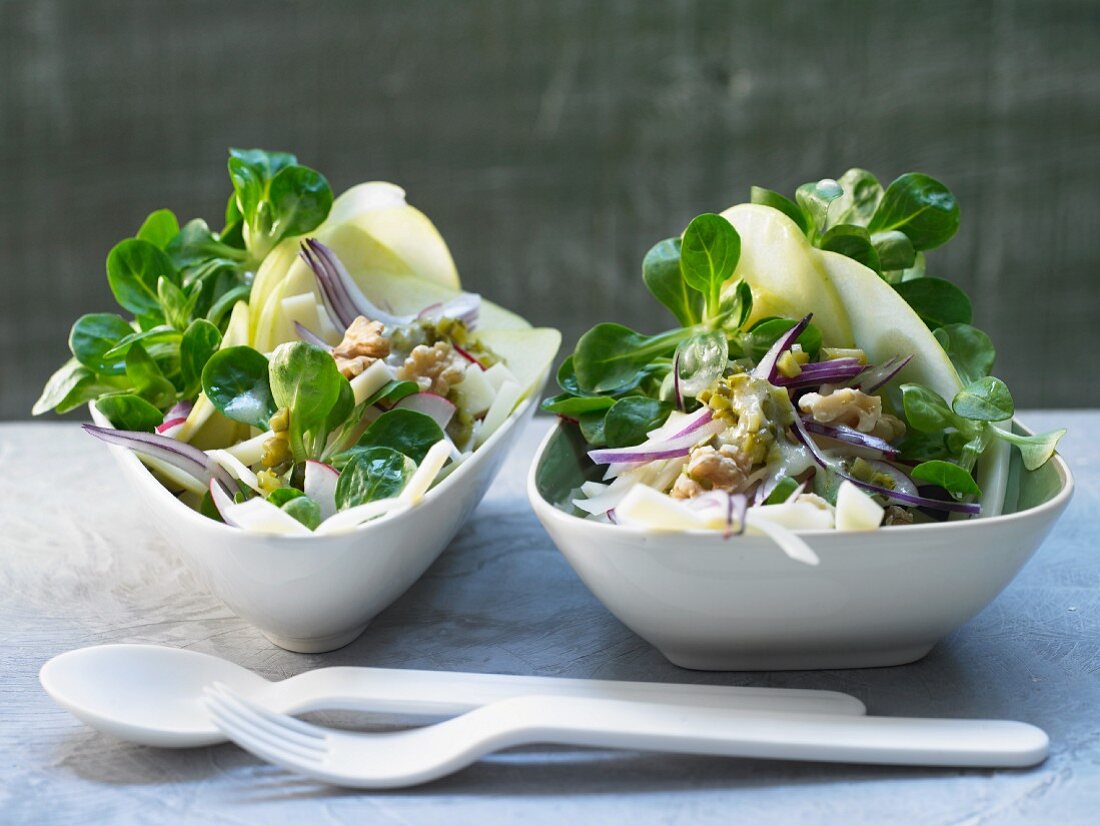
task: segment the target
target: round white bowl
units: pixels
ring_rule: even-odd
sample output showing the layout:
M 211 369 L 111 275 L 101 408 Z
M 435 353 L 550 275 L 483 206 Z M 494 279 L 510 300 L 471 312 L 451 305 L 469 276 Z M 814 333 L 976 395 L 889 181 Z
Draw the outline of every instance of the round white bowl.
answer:
M 763 536 L 724 537 L 716 532 L 658 533 L 583 519 L 569 502 L 582 481 L 600 478 L 574 428 L 557 425 L 543 441 L 528 480 L 528 495 L 540 522 L 586 586 L 622 622 L 679 666 L 705 670 L 768 670 L 846 668 L 900 665 L 924 657 L 936 642 L 981 611 L 1006 587 L 1044 540 L 1071 497 L 1074 482 L 1060 456 L 1035 472 L 1025 471 L 1014 449 L 1004 516 L 889 528 L 871 532 L 799 531 L 821 560 L 815 568 L 792 560 Z
M 109 446 L 120 468 L 145 503 L 152 522 L 203 584 L 240 616 L 255 625 L 277 646 L 299 653 L 320 653 L 344 646 L 360 635 L 372 619 L 412 585 L 441 553 L 483 497 L 515 439 L 534 413 L 537 395 L 532 394 L 466 462 L 427 493 L 416 507 L 343 534 L 305 537 L 278 536 L 244 532 L 203 516 L 177 500 L 129 449 Z M 92 415 L 99 424 L 110 426 L 92 406 Z

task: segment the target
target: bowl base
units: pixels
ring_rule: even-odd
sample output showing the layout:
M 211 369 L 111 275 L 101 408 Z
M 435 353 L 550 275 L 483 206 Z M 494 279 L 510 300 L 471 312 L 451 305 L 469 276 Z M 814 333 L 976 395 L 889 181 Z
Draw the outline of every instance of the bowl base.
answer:
M 267 639 L 279 647 L 294 653 L 311 654 L 326 653 L 343 647 L 349 644 L 360 636 L 368 625 L 364 624 L 353 630 L 323 637 L 309 638 L 293 638 L 280 636 L 262 632 Z
M 772 653 L 756 651 L 696 652 L 682 652 L 662 650 L 662 654 L 673 664 L 686 669 L 706 671 L 759 671 L 848 669 L 899 666 L 917 661 L 929 653 L 935 643 L 878 650 L 779 652 Z

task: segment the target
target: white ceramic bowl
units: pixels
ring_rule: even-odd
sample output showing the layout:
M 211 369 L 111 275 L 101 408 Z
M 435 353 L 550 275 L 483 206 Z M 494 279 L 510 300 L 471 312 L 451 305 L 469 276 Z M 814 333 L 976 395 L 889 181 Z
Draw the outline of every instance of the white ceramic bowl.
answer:
M 1059 456 L 1034 473 L 1024 470 L 1014 449 L 1004 515 L 990 518 L 891 528 L 870 532 L 805 531 L 798 533 L 820 556 L 820 566 L 811 567 L 792 560 L 761 535 L 724 538 L 716 532 L 658 533 L 581 519 L 569 501 L 584 480 L 600 478 L 574 428 L 557 425 L 544 440 L 529 476 L 528 495 L 539 519 L 580 578 L 616 617 L 681 667 L 709 670 L 756 670 L 846 668 L 898 665 L 922 658 L 936 642 L 982 610 L 1005 588 L 1044 540 L 1071 497 L 1073 482 L 1067 466 Z
M 372 618 L 412 585 L 441 553 L 482 498 L 516 438 L 533 414 L 537 394 L 533 394 L 463 465 L 432 489 L 418 505 L 404 512 L 344 534 L 304 537 L 273 536 L 245 532 L 204 517 L 178 501 L 128 449 L 109 446 L 121 469 L 144 502 L 153 523 L 204 585 L 240 616 L 257 626 L 271 641 L 282 648 L 301 653 L 318 653 L 342 647 L 360 635 Z M 91 412 L 99 424 L 108 425 L 93 407 Z

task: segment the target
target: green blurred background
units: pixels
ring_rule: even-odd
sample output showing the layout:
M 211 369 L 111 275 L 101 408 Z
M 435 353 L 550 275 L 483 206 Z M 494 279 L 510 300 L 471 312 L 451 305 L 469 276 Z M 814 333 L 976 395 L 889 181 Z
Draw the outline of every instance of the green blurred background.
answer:
M 156 207 L 168 206 L 184 217 L 219 218 L 229 190 L 224 161 L 229 144 L 289 150 L 327 175 L 337 191 L 360 180 L 392 179 L 434 220 L 450 244 L 466 286 L 526 314 L 535 324 L 561 327 L 568 345 L 597 319 L 612 318 L 651 332 L 667 322 L 640 282 L 640 260 L 652 242 L 680 231 L 692 215 L 746 199 L 752 183 L 790 192 L 797 184 L 863 165 L 887 180 L 908 169 L 927 172 L 947 183 L 961 200 L 964 221 L 955 241 L 931 254 L 929 272 L 958 281 L 975 301 L 975 323 L 991 333 L 1000 350 L 996 372 L 1011 384 L 1019 407 L 1100 405 L 1100 371 L 1091 353 L 1098 298 L 1100 153 L 1100 4 L 1092 2 L 514 2 L 109 2 L 105 0 L 0 0 L 0 418 L 26 418 L 43 381 L 67 357 L 67 329 L 80 313 L 113 309 L 103 264 L 107 251 Z

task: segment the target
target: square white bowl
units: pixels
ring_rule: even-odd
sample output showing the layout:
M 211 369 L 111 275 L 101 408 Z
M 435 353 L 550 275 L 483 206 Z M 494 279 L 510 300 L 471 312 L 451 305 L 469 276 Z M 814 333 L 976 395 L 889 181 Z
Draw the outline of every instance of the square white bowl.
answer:
M 511 447 L 534 413 L 538 394 L 533 394 L 513 412 L 507 421 L 457 469 L 429 491 L 421 502 L 409 510 L 371 522 L 343 534 L 301 537 L 270 535 L 243 531 L 205 517 L 178 500 L 128 448 L 107 446 L 124 474 L 147 508 L 151 521 L 206 588 L 223 600 L 232 611 L 256 626 L 276 645 L 298 653 L 319 653 L 343 647 L 361 634 L 371 619 L 409 588 L 438 557 L 483 497 Z M 111 426 L 92 404 L 90 410 L 97 424 Z
M 579 577 L 616 617 L 681 667 L 706 670 L 769 670 L 851 668 L 897 665 L 920 659 L 940 639 L 977 614 L 1003 590 L 1035 552 L 1069 502 L 1074 485 L 1068 467 L 1059 455 L 1035 472 L 1026 471 L 1014 449 L 1003 516 L 920 525 L 896 526 L 868 532 L 798 531 L 821 559 L 814 567 L 791 560 L 766 538 L 755 534 L 725 538 L 718 532 L 657 532 L 583 519 L 570 502 L 582 482 L 600 477 L 576 428 L 559 423 L 542 442 L 528 479 L 528 495 L 537 516 Z

